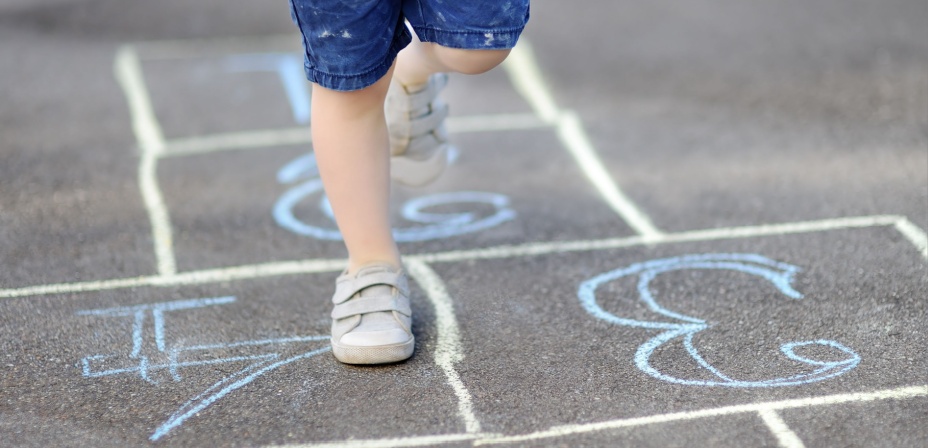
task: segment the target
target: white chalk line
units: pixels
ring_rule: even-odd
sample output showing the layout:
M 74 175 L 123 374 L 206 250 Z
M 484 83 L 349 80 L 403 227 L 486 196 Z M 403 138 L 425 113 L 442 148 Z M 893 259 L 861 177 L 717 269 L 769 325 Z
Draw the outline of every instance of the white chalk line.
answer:
M 0 298 L 11 298 L 41 295 L 66 294 L 150 286 L 161 287 L 170 287 L 216 283 L 239 280 L 247 280 L 279 276 L 331 272 L 343 270 L 347 263 L 345 259 L 316 259 L 299 261 L 281 262 L 202 270 L 164 276 L 158 275 L 96 281 L 40 285 L 16 289 L 0 290 Z
M 640 426 L 679 421 L 683 421 L 745 413 L 759 413 L 763 411 L 772 411 L 820 406 L 894 399 L 910 399 L 928 395 L 928 386 L 914 386 L 863 393 L 851 393 L 767 402 L 763 402 L 649 416 L 586 424 L 563 425 L 530 434 L 479 439 L 475 441 L 474 445 L 506 444 L 553 438 L 620 428 Z
M 478 434 L 453 434 L 396 438 L 353 440 L 336 441 L 328 442 L 284 445 L 280 448 L 381 448 L 404 447 L 431 446 L 448 443 L 472 440 L 488 436 L 484 433 Z
M 139 60 L 132 46 L 123 46 L 118 49 L 114 62 L 114 74 L 127 99 L 130 112 L 132 127 L 141 151 L 150 152 L 156 155 L 163 151 L 164 136 L 155 116 L 145 84 Z
M 559 138 L 585 174 L 607 203 L 636 232 L 649 239 L 658 239 L 663 233 L 652 222 L 649 217 L 623 193 L 606 169 L 584 129 L 581 120 L 575 112 L 559 110 L 544 81 L 530 45 L 525 39 L 515 47 L 503 65 L 509 75 L 514 87 L 526 100 L 543 121 L 555 124 Z
M 263 149 L 286 146 L 311 144 L 311 131 L 309 126 L 295 128 L 273 129 L 205 135 L 194 137 L 173 139 L 165 142 L 165 149 L 160 157 L 177 157 L 226 151 Z M 461 133 L 526 130 L 550 127 L 548 123 L 541 120 L 534 114 L 496 114 L 486 115 L 452 117 L 446 122 L 450 133 Z
M 145 207 L 148 213 L 151 226 L 158 273 L 162 275 L 171 275 L 177 272 L 169 214 L 156 179 L 157 158 L 164 150 L 164 138 L 160 127 L 155 116 L 145 84 L 139 60 L 132 46 L 123 46 L 118 50 L 114 63 L 114 74 L 125 95 L 129 107 L 133 129 L 141 154 L 139 168 L 139 186 Z
M 518 45 L 513 49 L 502 65 L 508 74 L 515 89 L 529 104 L 542 120 L 552 124 L 556 123 L 561 113 L 543 79 L 530 44 L 526 39 L 522 39 Z
M 791 223 L 712 229 L 665 234 L 658 240 L 652 240 L 642 236 L 574 241 L 529 243 L 521 245 L 508 245 L 477 249 L 407 255 L 403 259 L 427 263 L 454 262 L 534 256 L 561 253 L 606 250 L 635 246 L 787 235 L 835 230 L 890 226 L 898 229 L 898 223 L 904 221 L 918 232 L 925 233 L 903 217 L 888 215 L 843 218 Z M 343 269 L 346 264 L 345 259 L 312 259 L 299 261 L 276 262 L 194 271 L 164 276 L 147 276 L 96 281 L 40 285 L 0 290 L 0 298 L 11 298 L 41 295 L 96 291 L 144 286 L 159 286 L 163 287 L 213 283 L 275 276 L 334 272 Z
M 311 129 L 307 126 L 299 128 L 260 130 L 240 132 L 206 135 L 194 137 L 173 139 L 166 142 L 166 149 L 163 157 L 174 157 L 195 155 L 226 151 L 273 148 L 282 146 L 303 145 L 311 143 Z
M 928 234 L 905 217 L 900 217 L 900 219 L 895 222 L 895 227 L 919 250 L 924 258 L 928 259 Z
M 738 405 L 607 421 L 599 423 L 557 426 L 544 430 L 526 434 L 507 436 L 489 433 L 469 434 L 451 434 L 397 438 L 334 441 L 315 443 L 285 445 L 289 448 L 331 448 L 338 447 L 361 448 L 403 447 L 436 445 L 474 439 L 474 445 L 508 444 L 556 438 L 622 428 L 627 428 L 748 413 L 756 413 L 762 416 L 777 415 L 776 419 L 781 420 L 775 411 L 782 410 L 886 400 L 900 400 L 918 398 L 928 396 L 928 386 L 909 386 L 878 391 L 841 394 Z
M 655 240 L 642 236 L 575 241 L 531 243 L 522 245 L 502 246 L 480 249 L 462 250 L 428 254 L 414 255 L 427 263 L 450 262 L 543 255 L 555 253 L 604 250 L 643 245 L 706 241 L 795 234 L 834 230 L 894 225 L 901 218 L 897 216 L 869 216 L 832 219 L 791 223 L 712 229 L 666 234 Z
M 757 412 L 759 416 L 777 439 L 778 445 L 782 448 L 805 448 L 804 444 L 797 434 L 790 429 L 786 423 L 775 410 L 764 409 Z
M 436 315 L 435 326 L 438 330 L 437 344 L 434 353 L 435 362 L 443 371 L 458 400 L 458 414 L 464 422 L 466 432 L 470 434 L 480 433 L 481 429 L 480 423 L 473 411 L 472 398 L 462 381 L 454 365 L 464 360 L 459 327 L 454 311 L 452 300 L 441 278 L 425 263 L 420 260 L 412 259 L 406 259 L 404 264 L 411 277 L 422 287 L 435 309 Z
M 156 257 L 157 271 L 160 275 L 171 275 L 177 272 L 176 261 L 173 246 L 173 234 L 170 224 L 170 218 L 160 190 L 157 185 L 156 175 L 157 167 L 157 157 L 151 153 L 142 153 L 139 168 L 139 182 L 144 204 L 149 216 L 149 220 L 152 228 L 153 243 Z
M 621 191 L 606 169 L 603 163 L 598 156 L 584 129 L 579 116 L 573 112 L 564 112 L 558 122 L 558 135 L 582 169 L 594 184 L 611 208 L 625 220 L 631 228 L 643 236 L 650 239 L 658 239 L 663 233 L 652 222 L 648 216 Z

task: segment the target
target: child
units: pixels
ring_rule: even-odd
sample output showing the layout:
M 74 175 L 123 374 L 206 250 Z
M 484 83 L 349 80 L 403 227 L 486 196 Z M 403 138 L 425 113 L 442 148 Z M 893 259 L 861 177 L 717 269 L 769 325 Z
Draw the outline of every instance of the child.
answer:
M 447 81 L 446 73 L 482 74 L 501 63 L 515 44 L 529 17 L 529 0 L 290 0 L 292 18 L 302 32 L 307 77 L 312 83 L 312 134 L 314 149 L 324 187 L 349 254 L 349 268 L 338 278 L 333 301 L 331 340 L 334 355 L 340 362 L 352 364 L 376 364 L 400 361 L 411 357 L 414 347 L 407 285 L 396 244 L 392 236 L 388 209 L 391 178 L 407 185 L 422 185 L 438 176 L 447 162 L 449 146 L 443 123 L 449 109 L 436 96 Z M 406 26 L 407 20 L 416 34 L 412 36 Z

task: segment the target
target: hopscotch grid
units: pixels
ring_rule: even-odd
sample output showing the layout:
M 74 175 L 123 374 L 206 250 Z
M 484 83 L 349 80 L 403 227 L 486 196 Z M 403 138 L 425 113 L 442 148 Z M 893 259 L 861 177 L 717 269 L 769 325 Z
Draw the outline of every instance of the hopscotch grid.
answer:
M 309 260 L 177 273 L 169 215 L 156 179 L 157 160 L 173 155 L 184 155 L 236 148 L 232 140 L 257 134 L 216 135 L 169 142 L 164 139 L 145 87 L 138 55 L 132 45 L 119 49 L 113 68 L 130 104 L 134 130 L 142 153 L 139 166 L 140 188 L 151 222 L 159 275 L 70 284 L 46 285 L 0 291 L 0 298 L 64 292 L 89 291 L 146 285 L 163 286 L 217 282 L 223 275 L 235 279 L 247 279 L 299 273 L 334 271 L 334 265 L 343 265 L 345 260 Z M 763 232 L 765 226 L 734 227 L 728 235 L 713 229 L 664 235 L 649 219 L 621 190 L 605 169 L 575 113 L 558 109 L 544 84 L 530 50 L 523 45 L 515 50 L 505 66 L 516 88 L 530 104 L 538 117 L 535 121 L 519 117 L 521 129 L 554 126 L 562 142 L 609 205 L 638 233 L 637 237 L 609 239 L 615 247 L 649 244 L 745 237 L 750 236 L 750 231 L 738 235 L 738 230 L 752 228 Z M 413 275 L 429 293 L 429 298 L 437 308 L 452 303 L 441 281 L 426 263 L 519 256 L 527 256 L 578 250 L 606 250 L 595 241 L 567 242 L 559 248 L 559 243 L 530 243 L 520 248 L 515 246 L 407 256 Z M 516 441 L 552 437 L 551 431 L 559 431 L 558 427 L 524 436 L 510 437 L 481 433 L 466 388 L 462 385 L 452 364 L 463 359 L 456 341 L 459 336 L 452 330 L 443 369 L 459 400 L 459 412 L 465 422 L 467 434 L 401 439 L 381 439 L 385 441 L 408 440 L 415 446 L 416 440 L 432 442 L 475 439 L 475 444 L 510 443 Z M 846 228 L 893 225 L 928 259 L 928 240 L 924 232 L 905 218 L 880 216 L 849 219 L 870 219 L 870 224 L 851 222 Z M 190 42 L 164 42 L 144 47 L 158 54 L 151 58 L 196 57 L 195 52 L 184 52 L 172 47 L 186 45 Z M 776 409 L 775 403 L 745 406 L 759 413 Z M 898 389 L 913 396 L 924 396 L 928 387 L 918 386 L 916 391 Z M 831 229 L 780 229 L 782 234 Z M 569 425 L 574 433 L 587 432 L 582 425 Z M 281 137 L 274 131 L 265 131 L 264 139 Z M 664 417 L 678 413 L 661 416 L 651 423 L 667 421 Z M 511 130 L 505 126 L 498 126 L 490 130 Z M 453 310 L 448 309 L 450 318 L 456 325 Z M 719 409 L 742 409 L 744 405 Z M 223 45 L 233 46 L 230 40 L 224 40 Z M 477 117 L 487 122 L 493 117 Z M 296 134 L 289 134 L 291 140 L 297 140 Z M 722 411 L 712 415 L 728 415 Z

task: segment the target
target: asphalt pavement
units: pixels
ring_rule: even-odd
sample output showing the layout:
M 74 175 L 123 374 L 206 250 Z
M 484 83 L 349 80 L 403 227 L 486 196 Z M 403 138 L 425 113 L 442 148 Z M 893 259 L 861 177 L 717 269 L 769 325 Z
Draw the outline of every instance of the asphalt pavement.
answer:
M 302 76 L 301 46 L 285 2 L 61 0 L 0 1 L 0 446 L 720 446 L 928 446 L 928 3 L 916 0 L 745 3 L 727 0 L 536 2 L 523 40 L 504 65 L 482 76 L 453 76 L 444 95 L 453 109 L 449 124 L 457 150 L 454 163 L 438 182 L 420 189 L 393 187 L 394 228 L 411 278 L 417 352 L 408 362 L 370 368 L 339 364 L 328 350 L 329 296 L 346 257 L 317 176 L 311 151 L 308 86 Z

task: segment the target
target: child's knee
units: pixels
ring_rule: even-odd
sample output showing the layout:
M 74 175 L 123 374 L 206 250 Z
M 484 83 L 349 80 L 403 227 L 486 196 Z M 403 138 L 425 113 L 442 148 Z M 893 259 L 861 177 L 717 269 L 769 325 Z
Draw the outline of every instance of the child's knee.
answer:
M 456 72 L 473 75 L 483 73 L 497 66 L 504 61 L 511 50 L 478 50 L 460 49 L 437 46 L 436 52 L 442 63 Z

